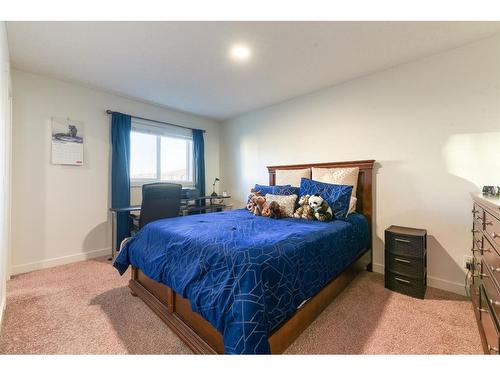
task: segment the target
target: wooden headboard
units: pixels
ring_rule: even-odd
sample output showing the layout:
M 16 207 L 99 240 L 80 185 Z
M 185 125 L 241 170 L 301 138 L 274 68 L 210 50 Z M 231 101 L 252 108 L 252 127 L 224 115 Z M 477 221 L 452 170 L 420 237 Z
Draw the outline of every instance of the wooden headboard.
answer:
M 302 169 L 315 167 L 320 168 L 331 168 L 354 167 L 359 167 L 359 173 L 357 189 L 357 212 L 359 212 L 366 216 L 368 220 L 370 229 L 372 228 L 373 203 L 372 186 L 372 175 L 374 160 L 361 160 L 359 161 L 331 162 L 327 163 L 319 163 L 275 166 L 268 166 L 269 180 L 269 185 L 275 185 L 276 170 L 285 170 Z

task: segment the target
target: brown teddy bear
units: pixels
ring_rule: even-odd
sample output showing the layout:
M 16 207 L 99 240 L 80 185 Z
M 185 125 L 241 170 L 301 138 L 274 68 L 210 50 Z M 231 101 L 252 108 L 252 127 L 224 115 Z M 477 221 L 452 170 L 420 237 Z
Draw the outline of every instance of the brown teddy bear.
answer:
M 261 196 L 261 192 L 253 189 L 252 188 L 248 197 L 246 208 L 251 212 L 254 213 L 256 207 L 253 198 L 256 196 Z
M 258 216 L 262 216 L 263 211 L 268 209 L 268 204 L 265 197 L 258 195 L 254 195 L 251 200 L 254 206 L 253 213 L 254 215 Z
M 310 195 L 305 195 L 300 197 L 299 201 L 298 202 L 299 206 L 300 207 L 295 210 L 294 215 L 295 218 L 300 218 L 308 220 L 315 220 L 314 211 L 309 205 L 309 201 Z
M 284 215 L 278 203 L 274 201 L 271 201 L 271 203 L 265 205 L 265 206 L 262 211 L 262 216 L 269 217 L 275 219 L 279 219 L 283 217 Z

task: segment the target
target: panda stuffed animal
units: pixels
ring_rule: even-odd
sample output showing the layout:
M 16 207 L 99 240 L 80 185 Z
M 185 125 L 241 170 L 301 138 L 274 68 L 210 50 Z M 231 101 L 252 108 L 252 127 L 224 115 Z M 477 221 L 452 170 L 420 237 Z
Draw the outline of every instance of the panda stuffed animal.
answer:
M 325 200 L 318 194 L 309 196 L 309 205 L 314 212 L 314 217 L 319 221 L 329 221 L 333 219 L 333 216 L 331 208 L 326 200 Z

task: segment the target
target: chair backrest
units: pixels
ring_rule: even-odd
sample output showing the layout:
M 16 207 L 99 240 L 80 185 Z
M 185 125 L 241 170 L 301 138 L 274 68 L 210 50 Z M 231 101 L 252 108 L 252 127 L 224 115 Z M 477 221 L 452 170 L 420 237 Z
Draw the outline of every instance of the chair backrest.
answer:
M 152 183 L 142 185 L 142 199 L 141 212 L 139 222 L 139 228 L 141 228 L 150 222 L 161 219 L 179 216 L 181 196 L 182 185 L 171 183 Z

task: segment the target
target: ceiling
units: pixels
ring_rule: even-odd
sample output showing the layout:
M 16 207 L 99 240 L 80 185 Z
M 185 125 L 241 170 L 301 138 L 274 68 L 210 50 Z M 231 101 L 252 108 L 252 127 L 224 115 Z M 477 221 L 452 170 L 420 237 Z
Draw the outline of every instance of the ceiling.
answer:
M 93 86 L 145 101 L 221 120 L 383 69 L 452 48 L 495 34 L 500 31 L 500 23 L 496 22 L 7 22 L 7 31 L 12 64 L 14 68 Z M 236 43 L 246 43 L 252 50 L 252 58 L 245 63 L 236 63 L 229 58 L 229 48 Z

